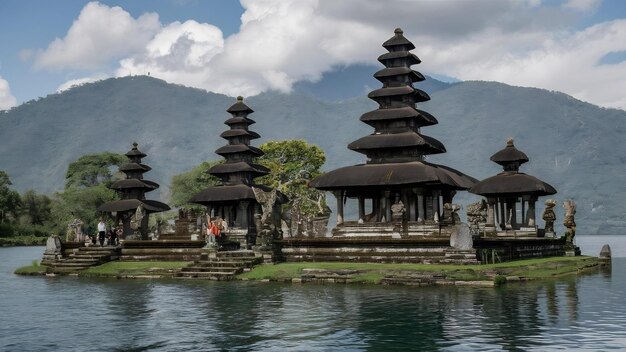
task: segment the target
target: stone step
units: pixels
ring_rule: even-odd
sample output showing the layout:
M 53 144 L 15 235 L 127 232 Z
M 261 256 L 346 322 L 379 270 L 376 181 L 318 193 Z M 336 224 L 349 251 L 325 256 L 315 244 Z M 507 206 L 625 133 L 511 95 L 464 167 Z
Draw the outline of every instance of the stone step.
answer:
M 238 257 L 236 258 L 243 257 L 255 257 L 254 252 L 249 250 L 240 250 L 236 251 L 227 251 L 217 252 L 216 254 L 218 258 L 233 258 Z
M 233 263 L 259 263 L 263 260 L 262 259 L 261 257 L 236 257 L 232 258 L 210 258 L 202 260 L 199 260 L 199 262 L 216 263 L 214 262 Z
M 285 255 L 286 261 L 291 262 L 305 261 L 322 262 L 368 262 L 391 263 L 426 263 L 424 264 L 437 263 L 446 259 L 445 256 L 429 256 L 425 257 L 419 256 L 374 256 L 346 255 L 298 255 L 290 254 L 292 255 Z
M 257 264 L 260 264 L 260 261 L 237 262 L 231 261 L 226 262 L 218 261 L 196 261 L 195 263 L 194 261 L 194 266 L 201 267 L 206 267 L 210 266 L 219 267 L 251 267 Z
M 481 262 L 474 258 L 475 259 L 444 259 L 439 262 L 439 264 L 445 264 L 464 265 L 477 265 Z
M 200 254 L 205 252 L 202 248 L 129 248 L 125 248 L 121 251 L 123 255 L 134 255 L 151 254 L 164 255 L 177 253 L 184 254 Z
M 336 249 L 314 248 L 283 248 L 282 252 L 286 255 L 335 255 L 358 256 L 433 256 L 445 256 L 446 252 L 444 248 L 405 251 L 396 249 L 390 250 L 360 249 Z
M 80 262 L 66 261 L 62 261 L 60 262 L 56 262 L 49 266 L 56 267 L 76 267 L 93 266 L 98 264 L 101 262 Z
M 235 274 L 230 272 L 180 272 L 176 275 L 179 277 L 196 278 L 206 278 L 218 280 L 232 280 Z
M 199 259 L 199 255 L 192 255 L 179 254 L 175 255 L 122 255 L 118 258 L 122 261 L 194 261 Z
M 69 260 L 68 259 L 60 261 L 60 263 L 80 263 L 89 264 L 89 263 L 93 264 L 97 264 L 101 262 L 105 262 L 107 260 L 103 260 L 99 258 L 95 259 L 92 259 L 81 258 L 77 259 L 73 259 Z
M 239 267 L 200 267 L 195 266 L 191 267 L 185 267 L 181 269 L 181 272 L 228 272 L 234 274 L 238 274 L 242 272 L 243 272 L 243 268 Z

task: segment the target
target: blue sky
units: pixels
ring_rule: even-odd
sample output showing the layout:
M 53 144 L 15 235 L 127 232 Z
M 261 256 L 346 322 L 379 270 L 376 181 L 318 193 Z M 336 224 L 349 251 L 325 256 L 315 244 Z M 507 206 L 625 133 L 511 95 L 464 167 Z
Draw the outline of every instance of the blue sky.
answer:
M 150 74 L 168 81 L 231 95 L 253 95 L 270 90 L 286 92 L 298 81 L 318 81 L 324 73 L 351 65 L 378 64 L 375 59 L 382 51 L 380 43 L 392 35 L 395 27 L 403 27 L 406 36 L 416 44 L 415 52 L 424 62 L 415 68 L 428 75 L 453 77 L 463 80 L 495 80 L 514 85 L 537 87 L 561 91 L 597 105 L 626 109 L 626 0 L 499 0 L 388 1 L 368 0 L 253 0 L 233 1 L 165 0 L 105 1 L 95 2 L 72 0 L 2 0 L 0 4 L 0 110 L 83 82 L 131 74 Z

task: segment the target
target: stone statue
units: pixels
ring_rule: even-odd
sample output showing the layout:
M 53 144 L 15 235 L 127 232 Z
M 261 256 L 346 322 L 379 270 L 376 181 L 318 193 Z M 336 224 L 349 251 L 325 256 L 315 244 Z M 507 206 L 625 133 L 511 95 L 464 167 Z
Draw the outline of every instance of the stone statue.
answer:
M 450 246 L 457 250 L 471 250 L 473 247 L 473 242 L 472 235 L 470 229 L 468 225 L 464 223 L 459 223 L 459 225 L 454 226 L 450 239 Z
M 146 214 L 143 204 L 140 204 L 137 208 L 134 215 L 132 215 L 130 222 L 130 227 L 133 231 L 133 234 L 126 239 L 142 239 L 142 221 Z
M 406 210 L 404 205 L 402 201 L 399 200 L 391 206 L 392 218 L 395 222 L 401 220 Z
M 563 224 L 567 229 L 565 234 L 567 247 L 573 248 L 573 241 L 575 236 L 576 226 L 575 220 L 576 206 L 575 202 L 572 200 L 564 200 L 563 206 L 566 211 L 564 219 Z
M 542 218 L 545 222 L 545 232 L 548 233 L 554 233 L 554 223 L 556 219 L 556 216 L 553 209 L 556 205 L 557 204 L 556 200 L 552 199 L 548 199 L 544 203 L 546 207 L 543 212 L 542 214 Z
M 60 260 L 62 257 L 62 247 L 61 240 L 58 235 L 52 234 L 47 240 L 42 262 L 45 264 L 46 263 L 54 262 Z
M 485 224 L 487 220 L 487 212 L 488 208 L 487 203 L 483 198 L 481 201 L 469 204 L 466 209 L 467 219 L 469 223 L 473 227 L 479 227 L 480 224 Z
M 68 224 L 68 231 L 66 237 L 66 241 L 70 242 L 71 241 L 80 242 L 84 241 L 84 237 L 82 233 L 82 228 L 83 222 L 79 219 L 75 218 L 73 221 Z
M 267 224 L 271 223 L 272 219 L 273 212 L 273 208 L 276 202 L 277 195 L 275 189 L 269 192 L 266 192 L 258 188 L 252 187 L 255 197 L 256 201 L 260 204 L 262 209 L 262 213 L 261 220 L 262 224 Z

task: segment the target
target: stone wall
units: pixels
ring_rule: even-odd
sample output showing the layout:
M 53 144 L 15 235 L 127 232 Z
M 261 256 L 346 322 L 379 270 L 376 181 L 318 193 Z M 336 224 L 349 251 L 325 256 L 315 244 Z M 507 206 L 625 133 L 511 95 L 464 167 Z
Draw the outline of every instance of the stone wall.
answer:
M 382 263 L 417 263 L 430 264 L 434 263 L 449 264 L 477 264 L 475 250 L 461 251 L 453 249 L 449 246 L 449 239 L 443 238 L 399 239 L 384 237 L 371 237 L 364 238 L 321 238 L 287 239 L 279 241 L 283 258 L 288 262 L 359 262 Z
M 519 259 L 536 258 L 565 255 L 565 239 L 540 238 L 526 239 L 510 239 L 490 238 L 488 239 L 482 238 L 474 240 L 474 247 L 476 250 L 478 259 L 483 263 L 504 262 Z

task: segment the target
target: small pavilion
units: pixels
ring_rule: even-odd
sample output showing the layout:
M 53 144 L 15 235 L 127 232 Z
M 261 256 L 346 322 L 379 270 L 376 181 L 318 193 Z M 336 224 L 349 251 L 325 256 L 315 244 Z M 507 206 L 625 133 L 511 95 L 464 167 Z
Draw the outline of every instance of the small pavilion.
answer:
M 509 139 L 505 148 L 492 155 L 490 160 L 502 166 L 503 172 L 479 182 L 470 188 L 470 192 L 487 198 L 487 221 L 485 227 L 485 234 L 491 234 L 521 236 L 525 235 L 536 236 L 537 232 L 536 209 L 536 204 L 538 197 L 556 194 L 557 192 L 554 187 L 530 175 L 519 172 L 519 166 L 529 161 L 527 155 L 515 147 L 513 139 Z
M 228 229 L 223 236 L 238 242 L 242 246 L 248 247 L 255 244 L 257 231 L 253 215 L 262 213 L 261 205 L 257 202 L 253 188 L 259 189 L 265 192 L 271 192 L 270 188 L 255 183 L 253 179 L 270 173 L 267 168 L 253 162 L 256 158 L 265 154 L 261 150 L 251 145 L 252 140 L 260 138 L 259 134 L 250 130 L 249 126 L 256 122 L 247 116 L 254 111 L 243 102 L 243 97 L 239 96 L 234 104 L 226 110 L 233 116 L 224 122 L 230 129 L 223 132 L 220 136 L 229 142 L 215 151 L 219 155 L 225 158 L 225 162 L 214 166 L 208 170 L 209 173 L 221 179 L 222 185 L 210 187 L 198 193 L 191 198 L 190 202 L 207 206 L 207 213 L 212 217 L 220 217 L 225 220 L 228 225 Z M 277 201 L 282 202 L 282 198 L 280 194 Z
M 123 226 L 123 239 L 130 239 L 134 232 L 134 230 L 131 225 L 131 221 L 137 218 L 138 208 L 141 213 L 139 217 L 139 221 L 136 225 L 137 230 L 140 234 L 140 239 L 144 240 L 148 240 L 148 226 L 149 214 L 159 212 L 170 210 L 168 205 L 155 200 L 146 200 L 145 194 L 158 188 L 160 186 L 155 182 L 143 179 L 143 174 L 151 170 L 149 166 L 141 162 L 147 155 L 140 151 L 137 143 L 133 143 L 132 149 L 125 154 L 130 161 L 122 166 L 118 169 L 126 175 L 125 179 L 114 182 L 110 187 L 116 191 L 121 199 L 105 203 L 98 208 L 98 211 L 112 214 L 115 218 L 117 222 L 122 222 Z
M 403 31 L 398 28 L 392 37 L 381 45 L 388 51 L 377 59 L 384 67 L 373 75 L 384 86 L 369 93 L 368 97 L 378 103 L 378 109 L 363 114 L 360 120 L 374 128 L 374 132 L 349 144 L 347 148 L 365 155 L 368 161 L 364 164 L 345 167 L 331 171 L 313 180 L 309 185 L 321 190 L 333 192 L 337 200 L 337 225 L 333 230 L 333 236 L 374 236 L 387 235 L 404 237 L 408 235 L 449 235 L 445 228 L 454 222 L 450 212 L 445 213 L 444 208 L 449 209 L 456 191 L 469 189 L 477 180 L 449 167 L 425 161 L 426 156 L 446 152 L 444 145 L 439 141 L 422 133 L 422 128 L 438 124 L 437 119 L 429 113 L 416 108 L 416 103 L 431 100 L 426 92 L 413 87 L 414 83 L 425 80 L 424 76 L 410 67 L 422 61 L 410 51 L 416 47 L 403 36 Z M 358 217 L 351 222 L 344 218 L 344 205 L 349 201 L 357 201 Z

